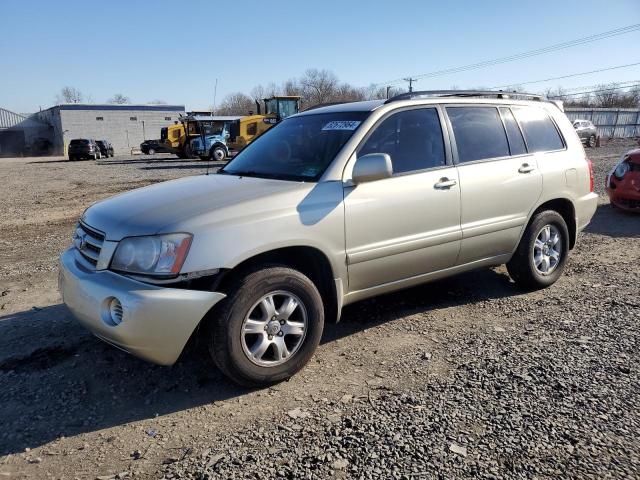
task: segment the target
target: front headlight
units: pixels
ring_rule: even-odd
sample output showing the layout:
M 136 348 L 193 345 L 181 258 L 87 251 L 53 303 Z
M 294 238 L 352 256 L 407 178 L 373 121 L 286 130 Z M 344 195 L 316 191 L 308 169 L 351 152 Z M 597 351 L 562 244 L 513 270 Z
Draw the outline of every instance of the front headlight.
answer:
M 630 166 L 628 162 L 627 163 L 627 158 L 625 157 L 622 162 L 619 163 L 615 168 L 613 172 L 613 174 L 617 179 L 621 180 L 630 170 Z
M 131 273 L 147 275 L 160 275 L 164 276 L 177 275 L 180 271 L 188 252 L 192 239 L 192 235 L 185 233 L 174 233 L 161 235 L 134 237 L 127 237 L 120 241 L 117 247 L 111 263 L 111 269 Z

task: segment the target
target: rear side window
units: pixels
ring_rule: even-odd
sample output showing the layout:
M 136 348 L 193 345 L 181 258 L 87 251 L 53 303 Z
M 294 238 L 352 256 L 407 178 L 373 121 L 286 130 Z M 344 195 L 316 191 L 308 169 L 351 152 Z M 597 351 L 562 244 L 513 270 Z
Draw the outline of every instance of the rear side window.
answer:
M 391 158 L 394 174 L 416 171 L 442 166 L 446 164 L 442 130 L 437 110 L 433 108 L 421 108 L 402 111 L 391 115 L 387 118 L 377 127 L 358 152 L 358 156 L 373 153 L 387 153 Z
M 505 107 L 498 108 L 499 109 L 503 119 L 508 138 L 511 155 L 521 155 L 527 153 L 526 146 L 521 131 L 510 109 Z
M 560 150 L 564 148 L 564 144 L 555 125 L 548 115 L 543 109 L 532 107 L 516 107 L 513 110 L 515 116 L 523 130 L 529 152 L 533 153 L 538 152 Z
M 451 121 L 458 153 L 458 159 L 461 163 L 493 158 L 506 157 L 510 155 L 505 131 L 497 109 L 493 107 L 447 107 L 447 113 Z

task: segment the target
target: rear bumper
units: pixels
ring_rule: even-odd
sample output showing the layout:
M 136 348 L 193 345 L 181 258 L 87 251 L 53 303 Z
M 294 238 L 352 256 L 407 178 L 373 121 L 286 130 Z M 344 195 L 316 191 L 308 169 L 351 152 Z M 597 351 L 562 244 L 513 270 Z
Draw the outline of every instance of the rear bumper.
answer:
M 75 250 L 71 247 L 60 256 L 59 287 L 64 302 L 77 320 L 85 327 L 101 339 L 132 354 L 157 364 L 172 365 L 178 358 L 190 336 L 206 313 L 226 295 L 220 293 L 159 287 L 139 282 L 109 271 L 90 271 L 75 261 Z M 121 303 L 123 310 L 122 323 L 115 325 L 109 321 L 109 302 L 116 297 Z
M 598 196 L 594 191 L 577 199 L 574 203 L 577 231 L 583 230 L 590 222 L 597 209 L 598 201 Z

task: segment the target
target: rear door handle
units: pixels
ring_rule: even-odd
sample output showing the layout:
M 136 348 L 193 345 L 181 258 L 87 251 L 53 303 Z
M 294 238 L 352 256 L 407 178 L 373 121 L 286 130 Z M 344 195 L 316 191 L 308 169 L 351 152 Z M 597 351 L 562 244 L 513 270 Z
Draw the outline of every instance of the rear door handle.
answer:
M 448 189 L 457 184 L 457 181 L 452 179 L 448 179 L 447 177 L 442 177 L 434 186 L 435 189 Z
M 521 165 L 521 166 L 518 170 L 519 173 L 523 173 L 524 174 L 532 172 L 536 168 L 526 163 L 525 163 Z

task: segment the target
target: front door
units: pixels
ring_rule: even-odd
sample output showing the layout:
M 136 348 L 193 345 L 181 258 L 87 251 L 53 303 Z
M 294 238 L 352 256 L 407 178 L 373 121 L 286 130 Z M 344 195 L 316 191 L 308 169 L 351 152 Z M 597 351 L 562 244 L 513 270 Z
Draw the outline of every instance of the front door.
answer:
M 413 108 L 391 114 L 381 120 L 356 153 L 356 157 L 371 153 L 385 153 L 390 155 L 394 173 L 391 178 L 354 185 L 346 184 L 344 192 L 346 244 L 349 279 L 349 291 L 361 290 L 439 270 L 455 265 L 460 246 L 460 194 L 457 170 L 451 163 L 444 139 L 440 112 L 435 108 Z

